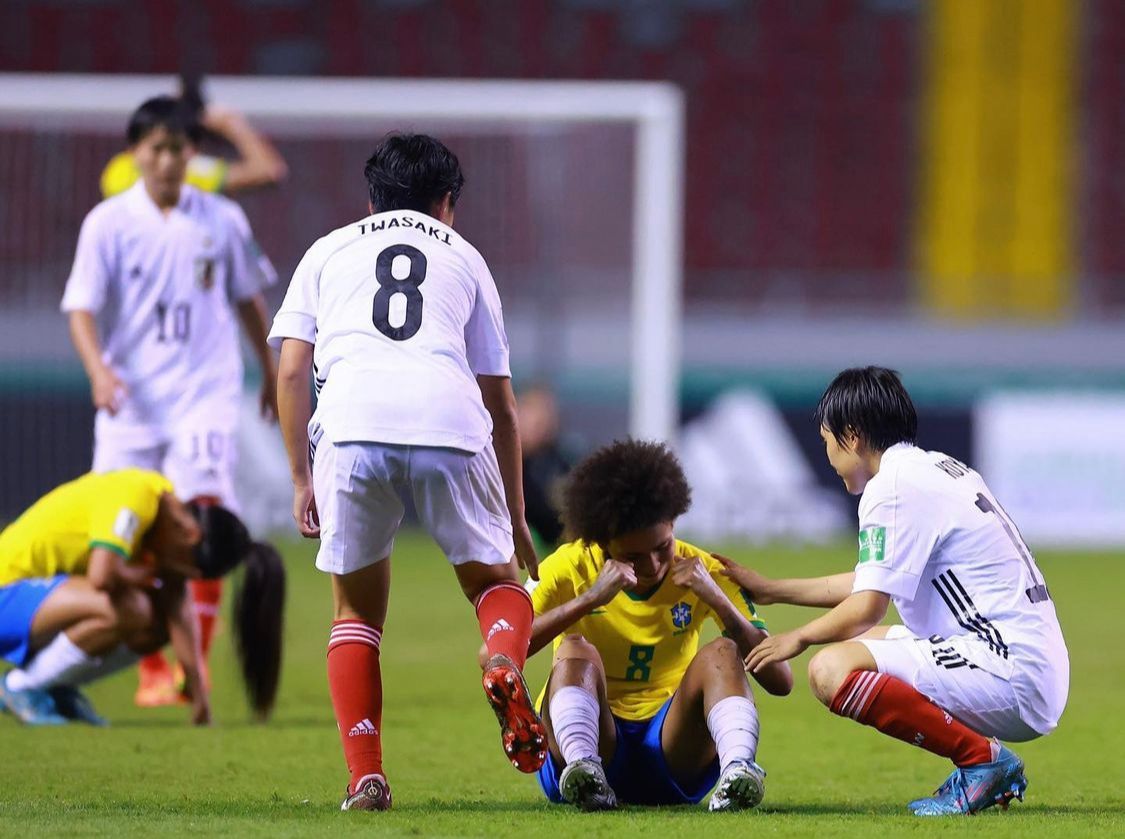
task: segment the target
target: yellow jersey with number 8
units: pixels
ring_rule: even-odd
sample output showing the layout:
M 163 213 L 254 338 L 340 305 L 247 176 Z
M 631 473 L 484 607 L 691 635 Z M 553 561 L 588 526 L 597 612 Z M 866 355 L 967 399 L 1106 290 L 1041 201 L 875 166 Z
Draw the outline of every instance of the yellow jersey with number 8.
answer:
M 598 649 L 606 670 L 609 706 L 615 717 L 634 721 L 650 719 L 675 692 L 698 649 L 701 628 L 708 617 L 719 623 L 711 608 L 691 590 L 673 584 L 670 570 L 658 587 L 643 595 L 626 591 L 619 592 L 610 603 L 587 614 L 566 630 L 566 634 L 579 634 Z M 580 541 L 562 545 L 539 565 L 539 582 L 528 582 L 536 616 L 573 599 L 593 586 L 606 559 L 601 548 Z M 720 572 L 722 565 L 708 553 L 677 539 L 676 555 L 701 559 L 711 576 L 740 612 L 755 626 L 765 629 L 747 593 Z M 552 649 L 557 649 L 563 638 L 555 637 Z

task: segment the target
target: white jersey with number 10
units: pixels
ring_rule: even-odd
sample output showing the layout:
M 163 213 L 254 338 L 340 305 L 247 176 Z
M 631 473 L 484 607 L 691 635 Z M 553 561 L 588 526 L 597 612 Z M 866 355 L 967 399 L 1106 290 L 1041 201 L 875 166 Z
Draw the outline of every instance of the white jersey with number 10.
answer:
M 275 348 L 287 337 L 313 344 L 318 405 L 309 428 L 317 427 L 334 443 L 359 441 L 452 448 L 470 452 L 480 451 L 489 443 L 492 427 L 475 376 L 482 375 L 509 376 L 509 355 L 500 302 L 494 281 L 480 253 L 451 228 L 421 212 L 402 210 L 376 214 L 336 230 L 314 243 L 298 266 L 269 336 Z

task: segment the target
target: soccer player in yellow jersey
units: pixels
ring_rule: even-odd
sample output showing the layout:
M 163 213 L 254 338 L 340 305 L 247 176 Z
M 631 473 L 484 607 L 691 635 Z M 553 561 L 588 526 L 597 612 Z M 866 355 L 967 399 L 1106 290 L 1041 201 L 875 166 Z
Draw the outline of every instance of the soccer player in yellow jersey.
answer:
M 747 595 L 726 575 L 720 562 L 707 552 L 674 538 L 674 522 L 690 507 L 690 489 L 676 456 L 661 443 L 620 441 L 596 452 L 576 467 L 564 495 L 564 518 L 571 541 L 541 563 L 539 583 L 529 582 L 535 614 L 530 649 L 532 654 L 554 640 L 553 666 L 539 703 L 549 737 L 549 758 L 537 776 L 548 799 L 588 810 L 615 808 L 617 801 L 648 805 L 697 803 L 719 782 L 710 802 L 712 811 L 755 807 L 764 793 L 764 772 L 755 762 L 759 719 L 741 659 L 768 636 Z M 791 670 L 783 663 L 754 674 L 760 684 L 771 694 L 786 695 L 792 688 Z M 707 617 L 716 622 L 724 635 L 699 648 L 700 630 Z
M 188 161 L 185 182 L 205 192 L 221 192 L 227 195 L 280 183 L 287 175 L 288 170 L 284 159 L 267 137 L 256 130 L 242 113 L 226 108 L 210 106 L 202 109 L 199 116 L 201 127 L 228 142 L 235 149 L 236 157 L 231 160 L 200 154 L 195 155 Z M 126 191 L 141 178 L 141 172 L 131 148 L 118 153 L 108 162 L 101 175 L 100 186 L 103 198 L 108 198 Z
M 192 699 L 192 721 L 203 724 L 210 720 L 208 692 L 201 670 L 196 623 L 185 587 L 186 579 L 221 577 L 241 561 L 247 561 L 246 583 L 235 599 L 240 650 L 254 650 L 254 660 L 242 662 L 252 700 L 274 699 L 280 655 L 281 605 L 285 585 L 280 560 L 267 546 L 252 544 L 241 521 L 221 507 L 193 508 L 177 500 L 169 481 L 158 473 L 134 468 L 100 474 L 90 473 L 49 492 L 0 533 L 0 656 L 16 666 L 0 680 L 0 707 L 29 724 L 60 724 L 72 719 L 105 725 L 77 687 L 135 662 L 138 656 L 171 642 L 185 671 Z

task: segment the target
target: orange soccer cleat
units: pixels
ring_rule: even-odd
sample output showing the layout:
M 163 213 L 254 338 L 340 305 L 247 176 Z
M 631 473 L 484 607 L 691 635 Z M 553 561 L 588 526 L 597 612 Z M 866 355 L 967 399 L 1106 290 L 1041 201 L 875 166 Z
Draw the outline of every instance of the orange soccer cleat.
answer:
M 182 704 L 189 700 L 184 699 L 177 687 L 175 675 L 162 654 L 158 653 L 143 658 L 138 669 L 138 685 L 134 698 L 135 705 L 144 708 L 158 707 Z
M 545 727 L 534 708 L 522 673 L 510 658 L 502 654 L 494 654 L 486 663 L 482 681 L 486 696 L 496 715 L 501 727 L 502 743 L 506 755 L 520 772 L 533 773 L 538 771 L 546 760 L 547 739 Z

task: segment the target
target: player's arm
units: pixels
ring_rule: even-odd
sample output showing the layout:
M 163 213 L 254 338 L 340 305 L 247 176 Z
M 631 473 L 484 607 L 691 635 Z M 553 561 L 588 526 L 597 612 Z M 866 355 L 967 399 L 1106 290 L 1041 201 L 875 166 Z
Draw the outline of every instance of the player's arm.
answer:
M 781 604 L 832 608 L 843 602 L 851 593 L 855 576 L 854 571 L 822 577 L 777 579 L 769 578 L 724 556 L 712 554 L 723 566 L 722 573 L 748 592 L 756 603 L 762 605 Z
M 154 579 L 151 569 L 139 564 L 128 563 L 122 555 L 112 549 L 100 545 L 96 545 L 91 548 L 87 564 L 86 576 L 92 586 L 100 591 L 111 592 L 127 586 L 148 587 Z
M 92 400 L 97 409 L 106 409 L 112 416 L 121 408 L 121 401 L 126 394 L 125 386 L 115 373 L 104 361 L 94 313 L 86 310 L 74 310 L 69 312 L 69 329 L 72 341 L 91 384 Z
M 319 525 L 313 493 L 309 453 L 308 424 L 312 413 L 310 383 L 314 346 L 307 342 L 293 338 L 285 338 L 282 343 L 277 376 L 277 401 L 279 422 L 289 462 L 294 489 L 294 502 L 293 515 L 301 535 L 310 538 L 319 537 Z
M 673 561 L 671 572 L 673 583 L 693 591 L 711 610 L 726 636 L 734 640 L 743 659 L 770 637 L 764 629 L 754 625 L 736 606 L 719 585 L 699 558 L 678 556 Z M 786 661 L 779 661 L 771 664 L 753 675 L 765 690 L 773 695 L 784 696 L 791 692 L 793 683 L 791 669 Z
M 262 417 L 276 422 L 278 415 L 276 381 L 278 376 L 274 366 L 273 354 L 267 343 L 268 327 L 265 301 L 262 294 L 258 293 L 246 299 L 238 301 L 236 305 L 239 319 L 256 356 L 261 370 L 262 380 L 259 404 Z
M 264 135 L 257 131 L 241 113 L 225 108 L 210 106 L 205 110 L 202 121 L 204 127 L 229 142 L 237 154 L 237 158 L 228 164 L 222 190 L 227 193 L 274 185 L 285 179 L 288 173 L 287 164 L 276 148 Z
M 798 655 L 810 646 L 850 640 L 862 634 L 876 625 L 886 616 L 891 596 L 882 592 L 866 590 L 852 593 L 830 611 L 807 624 L 792 631 L 768 638 L 756 647 L 745 659 L 746 669 L 755 674 L 777 662 L 783 662 Z
M 507 504 L 512 523 L 516 557 L 521 567 L 525 569 L 533 580 L 538 578 L 538 559 L 529 527 L 526 522 L 522 470 L 522 455 L 517 416 L 516 401 L 509 376 L 478 375 L 477 379 L 482 395 L 484 405 L 491 416 L 493 424 L 493 443 L 504 487 Z
M 187 593 L 185 579 L 178 577 L 170 577 L 162 579 L 162 585 L 157 591 L 158 608 L 165 616 L 169 639 L 176 658 L 184 671 L 186 686 L 192 700 L 192 723 L 206 726 L 211 720 L 211 714 L 208 690 L 201 663 L 203 659 L 196 624 L 193 604 Z

